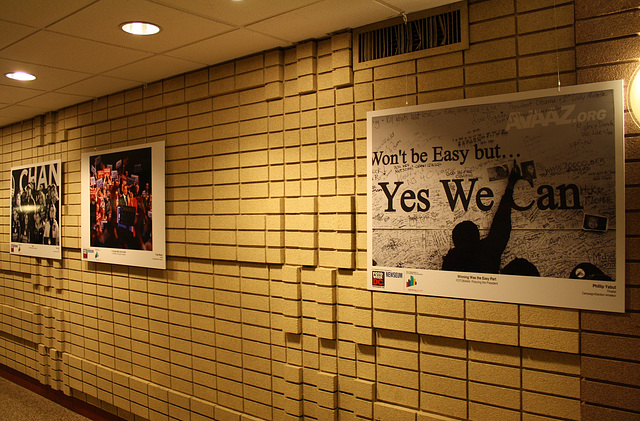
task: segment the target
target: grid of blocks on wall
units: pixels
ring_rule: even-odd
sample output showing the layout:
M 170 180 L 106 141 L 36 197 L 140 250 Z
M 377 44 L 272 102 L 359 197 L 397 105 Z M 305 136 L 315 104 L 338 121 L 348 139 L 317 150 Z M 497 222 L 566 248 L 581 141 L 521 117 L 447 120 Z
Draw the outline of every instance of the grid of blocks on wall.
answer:
M 356 259 L 355 202 L 355 157 L 353 112 L 335 113 L 335 88 L 352 85 L 350 33 L 344 33 L 322 43 L 308 42 L 286 51 L 274 51 L 61 111 L 22 125 L 2 140 L 15 152 L 6 163 L 37 161 L 40 154 L 63 154 L 63 262 L 9 256 L 4 269 L 15 273 L 16 286 L 6 283 L 5 293 L 22 301 L 2 305 L 8 342 L 18 341 L 22 348 L 4 359 L 6 364 L 68 394 L 74 394 L 127 417 L 158 418 L 164 414 L 180 419 L 191 416 L 222 417 L 247 412 L 270 419 L 272 410 L 291 415 L 303 415 L 301 334 L 336 341 L 336 283 L 338 267 L 352 286 L 364 284 L 363 273 L 354 273 Z M 85 263 L 78 260 L 80 207 L 79 155 L 94 148 L 123 146 L 154 139 L 156 134 L 166 142 L 168 272 Z M 317 411 L 337 413 L 337 374 L 316 369 L 304 378 L 317 377 Z M 282 347 L 283 361 L 271 361 L 274 346 Z M 352 108 L 353 96 L 345 95 L 337 99 Z M 247 387 L 253 390 L 254 397 L 242 403 Z M 31 355 L 36 364 L 31 364 L 20 355 Z M 371 343 L 370 319 L 365 326 Z
M 583 420 L 633 420 L 640 416 L 640 401 L 637 396 L 640 385 L 640 355 L 638 351 L 640 343 L 640 279 L 639 275 L 640 249 L 638 242 L 639 227 L 638 196 L 640 155 L 639 144 L 640 128 L 628 112 L 628 90 L 625 94 L 625 201 L 626 247 L 626 314 L 618 314 L 587 311 L 581 312 L 581 398 L 583 403 L 581 415 Z M 616 1 L 603 3 L 581 0 L 575 6 L 577 83 L 588 83 L 607 80 L 624 79 L 627 88 L 631 76 L 638 67 L 640 48 L 638 34 L 640 30 L 640 12 L 637 2 Z
M 63 163 L 63 258 L 61 262 L 19 257 L 2 250 L 2 330 L 0 334 L 0 362 L 54 387 L 129 419 L 337 419 L 386 419 L 420 421 L 439 419 L 521 419 L 523 412 L 532 419 L 579 419 L 581 415 L 581 365 L 596 360 L 580 355 L 581 343 L 598 333 L 581 333 L 580 311 L 507 304 L 368 292 L 365 287 L 366 203 L 366 111 L 377 109 L 554 86 L 558 66 L 563 84 L 576 83 L 573 3 L 493 0 L 469 4 L 471 50 L 353 71 L 349 32 L 235 61 L 73 107 L 2 130 L 3 184 L 7 191 L 9 167 L 60 157 Z M 167 271 L 81 262 L 80 257 L 80 157 L 83 152 L 164 139 L 166 145 Z M 614 413 L 632 417 L 640 411 L 626 401 Z M 615 388 L 631 394 L 639 384 Z M 8 207 L 0 208 L 4 221 L 8 221 Z M 8 236 L 7 222 L 0 222 L 3 235 Z M 618 368 L 618 358 L 608 364 Z

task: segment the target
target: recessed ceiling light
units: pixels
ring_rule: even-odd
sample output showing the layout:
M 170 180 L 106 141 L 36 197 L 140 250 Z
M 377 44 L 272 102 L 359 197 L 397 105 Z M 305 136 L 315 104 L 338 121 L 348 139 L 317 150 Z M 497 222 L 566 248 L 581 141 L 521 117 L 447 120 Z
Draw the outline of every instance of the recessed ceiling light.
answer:
M 37 78 L 35 76 L 29 73 L 23 72 L 17 71 L 19 72 L 13 72 L 5 74 L 6 77 L 12 79 L 20 81 L 29 81 L 34 80 Z
M 152 35 L 157 33 L 160 31 L 160 27 L 154 24 L 147 22 L 126 22 L 120 26 L 122 30 L 128 33 L 135 35 Z

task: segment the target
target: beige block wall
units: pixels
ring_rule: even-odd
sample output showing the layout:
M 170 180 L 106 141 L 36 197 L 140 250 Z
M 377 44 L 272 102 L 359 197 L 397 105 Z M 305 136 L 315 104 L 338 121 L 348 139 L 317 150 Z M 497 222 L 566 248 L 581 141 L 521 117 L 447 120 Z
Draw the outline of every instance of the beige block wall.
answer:
M 586 420 L 617 419 L 632 419 L 639 416 L 640 404 L 637 398 L 640 385 L 640 359 L 637 350 L 640 304 L 639 300 L 640 282 L 638 276 L 637 246 L 633 237 L 637 234 L 637 206 L 635 185 L 638 181 L 634 175 L 639 155 L 637 149 L 640 130 L 627 112 L 625 116 L 626 150 L 627 278 L 627 314 L 617 315 L 595 312 L 582 312 L 580 320 L 581 377 L 582 418 Z M 575 13 L 576 21 L 576 47 L 577 83 L 596 81 L 622 79 L 628 82 L 630 76 L 637 68 L 640 55 L 640 45 L 637 34 L 640 28 L 638 4 L 633 2 L 592 2 L 583 0 L 576 3 Z
M 374 293 L 366 291 L 366 111 L 551 87 L 596 81 L 628 78 L 637 65 L 640 49 L 637 3 L 590 1 L 487 0 L 469 2 L 470 42 L 469 50 L 353 70 L 350 32 L 240 59 L 106 97 L 0 129 L 3 170 L 0 181 L 8 192 L 10 167 L 54 159 L 63 160 L 62 261 L 15 256 L 0 250 L 1 363 L 51 386 L 130 420 L 375 419 L 389 420 L 504 419 L 635 419 L 640 416 L 638 401 L 640 284 L 637 245 L 639 129 L 627 118 L 627 312 L 623 315 L 433 297 Z M 162 140 L 166 146 L 167 271 L 81 262 L 80 248 L 80 156 L 86 151 Z M 9 242 L 9 200 L 0 205 L 0 234 Z

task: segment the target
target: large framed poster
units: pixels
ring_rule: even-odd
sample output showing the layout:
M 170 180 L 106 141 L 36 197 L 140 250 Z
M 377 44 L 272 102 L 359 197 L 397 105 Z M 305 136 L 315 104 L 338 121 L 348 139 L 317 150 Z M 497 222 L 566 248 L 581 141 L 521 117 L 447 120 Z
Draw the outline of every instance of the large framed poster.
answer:
M 11 168 L 11 220 L 10 224 L 11 234 L 10 248 L 11 254 L 54 259 L 61 259 L 61 234 L 60 230 L 61 214 L 61 160 L 46 162 Z
M 367 115 L 368 135 L 368 285 L 369 290 L 583 309 L 624 312 L 624 161 L 622 80 L 554 89 L 371 112 Z
M 82 154 L 81 165 L 82 180 L 81 215 L 82 220 L 81 227 L 82 259 L 87 261 L 162 269 L 166 269 L 165 220 L 165 165 L 164 142 L 156 142 L 137 146 L 86 153 Z

